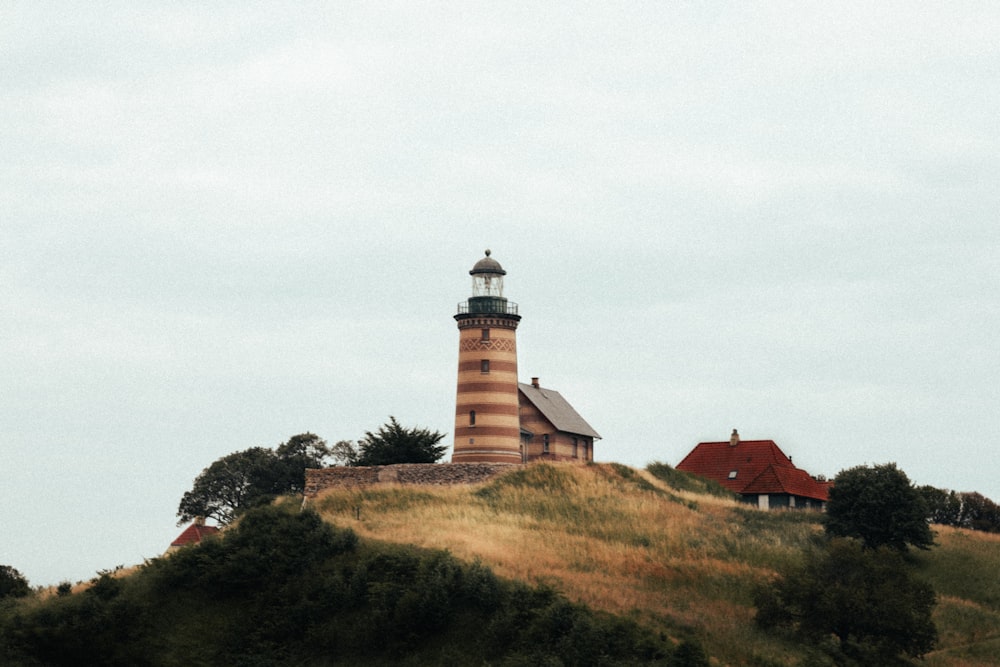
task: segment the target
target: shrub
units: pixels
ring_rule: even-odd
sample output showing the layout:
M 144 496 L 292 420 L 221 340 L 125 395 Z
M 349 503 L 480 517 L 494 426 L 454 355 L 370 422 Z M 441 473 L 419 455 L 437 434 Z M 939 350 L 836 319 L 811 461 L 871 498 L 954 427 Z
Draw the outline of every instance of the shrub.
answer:
M 353 664 L 433 664 L 630 665 L 648 662 L 666 654 L 662 642 L 630 620 L 590 611 L 547 588 L 501 580 L 481 563 L 465 565 L 446 552 L 399 545 L 360 544 L 354 533 L 327 525 L 313 512 L 271 506 L 250 510 L 222 536 L 153 560 L 130 577 L 115 578 L 111 572 L 100 573 L 86 593 L 53 598 L 0 615 L 0 664 L 144 666 L 182 664 L 272 665 Z
M 0 599 L 9 597 L 14 598 L 27 597 L 31 591 L 28 581 L 18 570 L 11 566 L 5 565 L 0 565 Z
M 763 628 L 786 628 L 817 645 L 822 645 L 828 636 L 836 636 L 843 654 L 870 664 L 887 664 L 901 654 L 919 657 L 934 647 L 937 635 L 931 616 L 936 597 L 929 585 L 912 577 L 901 555 L 889 548 L 865 549 L 855 540 L 833 539 L 826 548 L 809 551 L 804 562 L 788 570 L 774 582 L 759 589 L 755 597 L 757 611 L 756 622 Z

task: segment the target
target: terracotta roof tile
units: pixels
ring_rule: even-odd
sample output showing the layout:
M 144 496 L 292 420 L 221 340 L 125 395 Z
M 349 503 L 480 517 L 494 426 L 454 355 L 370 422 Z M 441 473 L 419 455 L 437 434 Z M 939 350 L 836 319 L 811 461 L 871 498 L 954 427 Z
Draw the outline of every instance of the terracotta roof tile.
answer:
M 741 491 L 745 494 L 786 494 L 825 501 L 828 499 L 827 486 L 812 478 L 806 471 L 796 468 L 779 467 L 771 465 L 763 471 Z
M 741 440 L 734 446 L 729 441 L 700 443 L 676 466 L 678 470 L 688 472 L 717 481 L 732 492 L 744 494 L 784 493 L 823 500 L 827 499 L 828 485 L 814 480 L 806 471 L 796 468 L 789 457 L 771 440 Z
M 218 528 L 214 526 L 192 523 L 171 543 L 170 547 L 177 547 L 200 542 L 206 537 L 213 535 L 219 532 Z

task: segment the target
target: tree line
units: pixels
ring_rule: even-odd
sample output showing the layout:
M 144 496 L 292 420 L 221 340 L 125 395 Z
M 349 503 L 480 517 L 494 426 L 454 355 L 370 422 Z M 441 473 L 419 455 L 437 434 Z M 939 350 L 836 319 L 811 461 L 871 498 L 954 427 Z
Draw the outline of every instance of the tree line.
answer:
M 298 434 L 273 449 L 257 446 L 223 456 L 204 469 L 196 478 L 191 489 L 183 494 L 177 513 L 179 525 L 200 518 L 210 518 L 222 525 L 227 525 L 248 509 L 270 503 L 279 495 L 303 493 L 306 468 L 324 468 L 330 465 L 371 466 L 401 463 L 435 463 L 444 456 L 447 446 L 440 444 L 445 434 L 420 427 L 405 428 L 394 417 L 390 416 L 390 420 L 376 431 L 366 431 L 365 436 L 356 443 L 344 439 L 332 445 L 315 433 Z
M 943 525 L 995 533 L 1000 532 L 1000 506 L 990 499 L 977 492 L 957 492 L 924 485 L 918 488 L 927 508 L 927 517 L 930 522 Z

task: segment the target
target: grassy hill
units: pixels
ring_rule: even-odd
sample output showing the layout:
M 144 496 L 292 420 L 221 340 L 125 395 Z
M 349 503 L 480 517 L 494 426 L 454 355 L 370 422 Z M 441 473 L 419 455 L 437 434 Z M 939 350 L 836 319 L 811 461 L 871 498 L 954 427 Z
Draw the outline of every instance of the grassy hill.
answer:
M 504 476 L 480 487 L 424 488 L 379 487 L 327 492 L 312 505 L 326 520 L 352 529 L 363 537 L 446 550 L 465 561 L 479 560 L 502 577 L 547 585 L 592 608 L 626 616 L 675 640 L 697 638 L 720 664 L 747 665 L 823 664 L 823 657 L 755 629 L 752 589 L 795 560 L 822 530 L 818 514 L 810 512 L 763 512 L 741 505 L 723 491 L 657 463 L 640 472 L 614 463 L 585 466 L 535 465 Z M 914 555 L 918 574 L 930 582 L 940 597 L 934 616 L 940 635 L 939 647 L 924 660 L 929 667 L 1000 665 L 1000 536 L 936 526 L 938 547 Z
M 309 503 L 311 512 L 299 512 L 297 500 L 251 512 L 223 537 L 151 562 L 124 577 L 101 575 L 87 591 L 22 601 L 0 600 L 0 664 L 23 665 L 426 665 L 598 665 L 670 664 L 673 645 L 703 646 L 717 665 L 832 665 L 822 652 L 760 631 L 754 626 L 753 589 L 792 562 L 822 533 L 817 513 L 762 512 L 740 505 L 722 489 L 657 463 L 640 472 L 614 463 L 584 466 L 535 464 L 473 487 L 377 487 L 331 490 Z M 936 548 L 913 555 L 916 571 L 936 589 L 939 647 L 923 662 L 931 667 L 1000 665 L 1000 536 L 938 527 Z

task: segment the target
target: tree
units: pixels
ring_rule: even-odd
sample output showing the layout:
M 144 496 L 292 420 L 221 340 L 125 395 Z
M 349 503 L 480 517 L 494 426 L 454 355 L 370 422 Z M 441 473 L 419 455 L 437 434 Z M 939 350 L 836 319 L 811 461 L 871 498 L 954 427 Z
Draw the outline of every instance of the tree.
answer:
M 354 464 L 358 466 L 369 466 L 405 463 L 434 463 L 444 456 L 447 446 L 438 444 L 444 438 L 444 434 L 421 428 L 404 429 L 394 417 L 390 416 L 390 422 L 380 427 L 377 433 L 367 432 L 365 436 L 359 443 L 358 454 Z
M 925 550 L 933 545 L 933 535 L 927 522 L 928 511 L 923 498 L 902 470 L 893 463 L 871 466 L 859 466 L 842 471 L 838 474 L 830 491 L 824 522 L 826 531 L 831 536 L 858 537 L 866 547 L 873 549 L 884 546 L 904 552 L 909 545 Z
M 11 566 L 7 565 L 0 565 L 0 599 L 9 597 L 16 598 L 25 597 L 29 595 L 31 591 L 28 581 L 18 570 Z
M 278 446 L 275 452 L 280 471 L 277 482 L 278 488 L 277 493 L 304 493 L 305 468 L 320 468 L 324 467 L 328 458 L 332 456 L 332 451 L 325 441 L 317 435 L 310 433 L 304 433 L 292 437 L 285 443 Z
M 178 508 L 179 523 L 184 523 L 199 517 L 212 518 L 222 525 L 228 524 L 246 509 L 269 502 L 277 495 L 302 492 L 304 488 L 304 472 L 306 467 L 323 467 L 330 452 L 325 441 L 314 434 L 306 433 L 294 436 L 274 450 L 262 447 L 254 447 L 227 455 L 215 461 L 195 479 L 192 489 L 184 493 Z
M 962 508 L 962 499 L 953 491 L 948 491 L 927 485 L 917 488 L 927 507 L 927 521 L 942 525 L 958 525 Z
M 357 447 L 351 441 L 345 440 L 336 442 L 330 449 L 331 456 L 339 465 L 346 466 L 356 466 L 359 455 Z
M 955 525 L 981 531 L 992 532 L 1000 532 L 1000 507 L 990 499 L 977 492 L 961 493 L 961 506 L 959 518 Z
M 256 504 L 265 496 L 269 497 L 272 486 L 269 478 L 277 476 L 275 457 L 269 449 L 259 447 L 249 449 L 229 454 L 215 461 L 198 475 L 191 490 L 184 493 L 177 512 L 179 523 L 185 523 L 199 517 L 212 518 L 222 525 L 230 523 L 239 511 Z
M 765 628 L 786 628 L 809 641 L 822 645 L 830 635 L 837 637 L 840 652 L 863 664 L 878 665 L 890 664 L 900 653 L 917 658 L 933 648 L 938 634 L 930 616 L 936 599 L 930 585 L 911 576 L 901 553 L 890 548 L 867 549 L 855 540 L 838 538 L 830 541 L 826 548 L 808 552 L 804 561 L 756 592 L 755 601 L 758 610 L 755 622 Z

